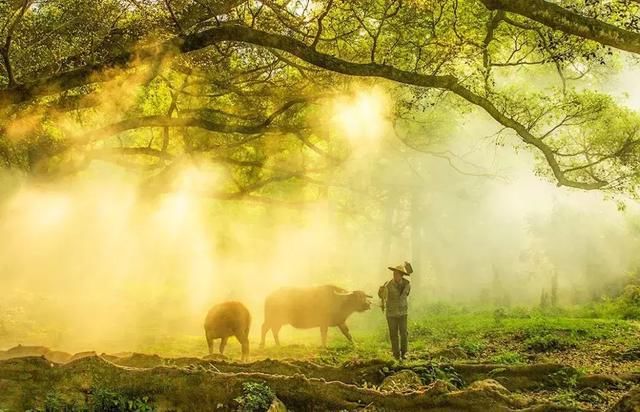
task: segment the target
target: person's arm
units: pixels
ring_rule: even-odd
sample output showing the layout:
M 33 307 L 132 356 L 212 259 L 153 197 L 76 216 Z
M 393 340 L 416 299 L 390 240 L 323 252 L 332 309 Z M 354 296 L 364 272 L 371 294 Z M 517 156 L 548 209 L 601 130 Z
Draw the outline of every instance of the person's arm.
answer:
M 401 296 L 406 298 L 409 295 L 411 287 L 411 284 L 408 280 L 402 292 Z

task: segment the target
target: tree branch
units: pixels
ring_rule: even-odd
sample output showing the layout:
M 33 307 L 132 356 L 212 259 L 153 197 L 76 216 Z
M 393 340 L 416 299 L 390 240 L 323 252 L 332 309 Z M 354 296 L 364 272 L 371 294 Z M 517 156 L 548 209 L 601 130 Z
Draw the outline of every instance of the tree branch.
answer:
M 143 50 L 137 55 L 147 59 L 170 52 L 185 53 L 201 49 L 222 41 L 237 41 L 288 52 L 306 62 L 331 71 L 352 76 L 383 78 L 404 84 L 427 88 L 436 88 L 451 91 L 471 103 L 482 108 L 492 117 L 502 125 L 515 131 L 524 142 L 537 148 L 543 155 L 559 185 L 585 189 L 598 189 L 606 186 L 606 182 L 596 181 L 584 182 L 568 179 L 555 158 L 553 150 L 541 140 L 537 138 L 522 124 L 501 112 L 490 100 L 475 93 L 460 83 L 458 79 L 450 75 L 429 75 L 403 70 L 384 64 L 351 62 L 316 50 L 303 42 L 284 35 L 275 34 L 237 25 L 225 25 L 181 38 L 172 39 L 156 47 Z M 49 93 L 61 86 L 74 87 L 101 77 L 95 73 L 106 65 L 86 67 L 45 80 L 19 90 L 10 89 L 0 92 L 0 102 L 10 100 L 14 101 L 19 100 L 36 92 Z M 199 119 L 170 119 L 160 116 L 150 116 L 142 120 L 142 125 L 163 127 L 169 124 L 180 127 L 198 127 L 219 132 L 253 134 L 265 128 L 264 124 L 249 126 L 232 126 L 214 123 Z M 96 135 L 86 136 L 87 140 L 94 140 L 96 136 L 107 135 L 137 127 L 142 127 L 140 121 L 134 119 L 121 122 L 98 131 Z M 127 65 L 131 63 L 132 53 L 126 53 L 106 66 L 111 67 L 115 64 Z M 277 116 L 277 112 L 270 117 Z M 266 125 L 272 121 L 268 119 Z
M 198 118 L 175 118 L 163 115 L 154 115 L 124 120 L 90 132 L 78 137 L 67 139 L 74 144 L 84 144 L 98 141 L 122 132 L 135 129 L 147 127 L 187 127 L 198 128 L 214 132 L 225 133 L 233 133 L 251 135 L 258 134 L 265 131 L 276 118 L 292 107 L 305 101 L 304 99 L 297 99 L 288 102 L 268 116 L 265 120 L 253 125 L 237 125 L 225 123 L 218 123 Z
M 570 34 L 595 41 L 608 46 L 633 53 L 640 54 L 640 33 L 627 30 L 594 18 L 584 16 L 545 0 L 480 0 L 489 10 L 501 10 L 521 15 L 551 28 Z

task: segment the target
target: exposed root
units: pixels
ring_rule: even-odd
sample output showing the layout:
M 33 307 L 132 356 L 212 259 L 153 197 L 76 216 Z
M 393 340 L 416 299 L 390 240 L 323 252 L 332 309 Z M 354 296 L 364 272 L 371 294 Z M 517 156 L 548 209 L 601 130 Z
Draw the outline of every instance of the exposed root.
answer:
M 72 399 L 75 403 L 89 402 L 95 388 L 103 388 L 140 397 L 148 396 L 159 410 L 171 409 L 197 411 L 211 411 L 222 405 L 226 408 L 232 408 L 234 398 L 240 394 L 242 381 L 264 381 L 286 405 L 296 410 L 309 411 L 321 410 L 360 409 L 367 405 L 383 410 L 417 411 L 421 410 L 444 411 L 494 411 L 523 410 L 527 406 L 504 390 L 491 385 L 477 385 L 465 390 L 449 392 L 427 389 L 405 394 L 385 393 L 340 382 L 308 377 L 298 374 L 288 376 L 255 372 L 229 373 L 198 369 L 191 370 L 165 366 L 148 369 L 142 369 L 118 366 L 100 357 L 87 357 L 62 365 L 52 363 L 43 358 L 32 357 L 0 361 L 0 409 L 15 410 L 34 409 L 41 406 L 47 396 L 52 393 L 64 394 L 65 399 Z

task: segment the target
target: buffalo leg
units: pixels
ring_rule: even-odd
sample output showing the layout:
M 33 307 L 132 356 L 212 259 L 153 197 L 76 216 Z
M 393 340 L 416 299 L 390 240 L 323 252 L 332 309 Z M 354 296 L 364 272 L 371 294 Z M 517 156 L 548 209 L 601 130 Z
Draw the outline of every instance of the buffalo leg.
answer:
M 272 328 L 265 322 L 264 322 L 261 329 L 261 337 L 260 346 L 262 349 L 265 345 L 265 340 L 267 332 Z
M 223 355 L 224 353 L 225 347 L 227 343 L 228 339 L 228 337 L 223 337 L 221 340 L 219 348 L 220 354 Z
M 321 336 L 322 346 L 323 348 L 326 347 L 327 336 L 328 326 L 324 325 L 320 327 Z
M 241 335 L 236 335 L 237 340 L 241 343 L 242 351 L 242 355 L 241 360 L 244 362 L 248 361 L 249 353 L 249 342 L 248 337 L 245 333 L 244 335 L 240 334 Z
M 353 339 L 345 322 L 342 324 L 338 325 L 338 327 L 343 334 L 349 341 L 349 342 L 353 344 Z
M 279 336 L 279 332 L 281 328 L 281 325 L 279 325 L 271 328 L 273 335 L 275 343 L 278 346 L 280 346 Z
M 208 349 L 209 351 L 209 355 L 212 355 L 213 353 L 213 338 L 207 335 L 206 340 L 207 338 Z

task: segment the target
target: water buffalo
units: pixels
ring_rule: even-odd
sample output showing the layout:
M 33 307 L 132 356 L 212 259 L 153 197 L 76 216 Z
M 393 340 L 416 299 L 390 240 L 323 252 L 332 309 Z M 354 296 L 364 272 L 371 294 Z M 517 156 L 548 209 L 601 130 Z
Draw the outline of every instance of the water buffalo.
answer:
M 242 361 L 248 360 L 249 352 L 249 344 L 248 337 L 251 320 L 250 314 L 246 307 L 240 302 L 230 301 L 213 306 L 208 313 L 205 320 L 204 327 L 210 356 L 213 352 L 213 340 L 220 338 L 221 340 L 219 348 L 220 354 L 223 354 L 225 347 L 230 336 L 235 336 L 242 346 Z
M 269 295 L 265 301 L 265 317 L 261 333 L 261 347 L 264 346 L 266 333 L 271 329 L 276 345 L 280 345 L 278 335 L 280 328 L 284 325 L 291 324 L 294 328 L 305 329 L 320 327 L 323 348 L 326 345 L 327 331 L 329 326 L 337 326 L 349 341 L 354 343 L 345 321 L 353 312 L 363 312 L 371 308 L 371 304 L 369 300 L 370 296 L 361 291 L 350 292 L 332 285 L 325 285 L 311 288 L 283 288 Z

